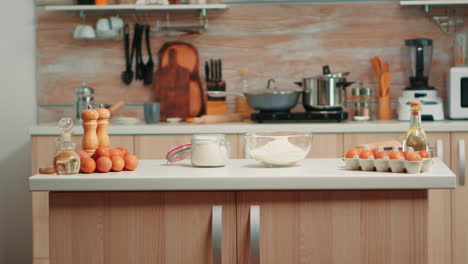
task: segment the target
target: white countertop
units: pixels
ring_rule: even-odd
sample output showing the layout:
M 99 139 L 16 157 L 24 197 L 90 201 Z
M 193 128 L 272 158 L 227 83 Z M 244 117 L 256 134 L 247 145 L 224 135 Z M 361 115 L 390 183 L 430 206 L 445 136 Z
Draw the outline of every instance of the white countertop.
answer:
M 421 189 L 456 188 L 456 176 L 444 163 L 437 159 L 431 173 L 412 174 L 353 171 L 346 170 L 341 159 L 305 159 L 300 166 L 284 168 L 271 168 L 260 165 L 255 160 L 230 160 L 229 166 L 218 168 L 195 168 L 186 163 L 167 165 L 164 160 L 142 160 L 137 171 L 68 175 L 37 175 L 30 177 L 29 183 L 31 191 L 165 191 L 214 190 L 326 190 L 349 189 Z
M 350 121 L 338 123 L 262 123 L 264 124 L 246 122 L 213 124 L 191 124 L 185 123 L 173 124 L 163 123 L 155 125 L 113 125 L 109 126 L 109 133 L 112 135 L 156 135 L 179 134 L 210 133 L 241 134 L 251 132 L 280 131 L 291 131 L 321 133 L 367 133 L 404 132 L 408 130 L 409 122 L 403 122 L 395 121 L 370 121 L 358 122 Z M 423 122 L 424 129 L 428 132 L 468 132 L 468 121 L 436 121 L 432 122 Z M 35 136 L 59 135 L 59 130 L 56 124 L 36 125 L 30 129 L 30 135 Z M 84 132 L 80 126 L 74 126 L 73 134 L 80 135 Z

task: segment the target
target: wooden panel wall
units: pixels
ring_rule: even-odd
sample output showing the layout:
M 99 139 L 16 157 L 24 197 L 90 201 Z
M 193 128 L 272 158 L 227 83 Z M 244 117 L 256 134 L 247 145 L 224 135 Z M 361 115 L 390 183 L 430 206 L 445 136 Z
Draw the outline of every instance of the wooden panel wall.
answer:
M 248 68 L 253 87 L 264 87 L 267 79 L 274 77 L 280 87 L 295 87 L 293 83 L 303 77 L 316 75 L 321 72 L 321 65 L 330 64 L 333 71 L 351 71 L 350 81 L 362 81 L 374 89 L 376 84 L 369 66 L 369 58 L 378 55 L 390 62 L 394 80 L 391 93 L 395 98 L 407 84 L 403 47 L 405 38 L 428 37 L 435 40 L 434 62 L 432 68 L 431 83 L 445 96 L 445 75 L 451 62 L 452 42 L 453 35 L 443 33 L 434 21 L 419 7 L 400 7 L 397 1 L 383 2 L 379 2 L 251 4 L 232 4 L 227 11 L 208 11 L 209 29 L 202 34 L 187 34 L 179 32 L 155 35 L 152 39 L 153 55 L 165 41 L 181 40 L 194 44 L 199 50 L 201 63 L 210 58 L 222 58 L 225 77 L 228 89 L 235 90 L 239 69 Z M 37 7 L 38 104 L 69 104 L 73 102 L 73 90 L 84 81 L 96 89 L 95 101 L 102 103 L 112 103 L 122 99 L 132 103 L 141 103 L 150 100 L 151 87 L 142 86 L 141 82 L 134 82 L 129 86 L 122 85 L 120 75 L 125 67 L 122 41 L 81 41 L 72 39 L 73 28 L 81 22 L 78 13 L 62 12 L 46 12 L 43 7 Z M 130 24 L 137 21 L 151 23 L 154 27 L 157 21 L 164 21 L 166 13 L 155 13 L 145 16 L 134 16 L 122 12 L 123 19 Z M 198 12 L 184 12 L 180 15 L 170 13 L 173 24 L 198 24 Z M 97 12 L 87 17 L 85 23 L 94 24 L 99 17 L 107 17 L 115 13 Z M 39 3 L 68 1 L 50 1 L 40 0 Z

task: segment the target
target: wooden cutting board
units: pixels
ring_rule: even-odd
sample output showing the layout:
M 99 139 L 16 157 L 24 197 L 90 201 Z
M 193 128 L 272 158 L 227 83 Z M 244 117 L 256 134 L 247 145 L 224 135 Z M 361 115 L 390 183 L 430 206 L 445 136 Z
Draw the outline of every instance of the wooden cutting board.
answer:
M 173 42 L 167 42 L 163 45 L 159 51 L 158 55 L 159 59 L 159 64 L 163 67 L 169 65 L 169 50 L 174 49 L 178 55 L 177 58 L 177 64 L 189 70 L 190 71 L 189 98 L 190 96 L 189 111 L 191 117 L 199 116 L 205 113 L 205 99 L 199 73 L 199 57 L 197 49 L 192 45 L 188 43 L 177 41 Z
M 177 117 L 185 119 L 186 118 L 191 117 L 189 106 L 190 102 L 190 71 L 181 66 L 177 62 L 177 57 L 180 55 L 173 49 L 169 49 L 168 52 L 169 60 L 166 66 L 159 67 L 154 76 L 154 84 L 155 100 L 160 102 L 160 119 L 165 120 L 169 117 Z

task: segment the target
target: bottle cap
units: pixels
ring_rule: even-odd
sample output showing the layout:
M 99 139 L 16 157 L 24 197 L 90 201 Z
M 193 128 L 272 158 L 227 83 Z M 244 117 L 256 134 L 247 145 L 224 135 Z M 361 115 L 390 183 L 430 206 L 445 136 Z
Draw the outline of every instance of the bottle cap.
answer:
M 247 69 L 243 69 L 239 72 L 242 74 L 248 74 L 248 70 Z
M 411 107 L 417 107 L 421 105 L 421 102 L 419 101 L 411 101 L 410 103 Z

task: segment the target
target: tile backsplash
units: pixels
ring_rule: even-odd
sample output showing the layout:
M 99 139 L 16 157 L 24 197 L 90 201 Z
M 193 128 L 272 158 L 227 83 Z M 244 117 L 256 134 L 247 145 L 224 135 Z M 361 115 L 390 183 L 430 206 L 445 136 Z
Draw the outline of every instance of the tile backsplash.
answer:
M 208 11 L 209 26 L 207 31 L 200 34 L 153 34 L 151 41 L 154 55 L 164 42 L 178 40 L 193 44 L 198 50 L 200 58 L 200 77 L 204 80 L 203 65 L 205 60 L 220 57 L 223 61 L 223 76 L 227 83 L 228 90 L 236 90 L 240 69 L 248 69 L 252 87 L 264 87 L 268 78 L 275 78 L 279 87 L 295 87 L 294 81 L 321 73 L 321 66 L 327 64 L 335 71 L 350 71 L 349 81 L 361 81 L 376 92 L 376 82 L 371 69 L 369 59 L 376 55 L 389 62 L 394 80 L 391 89 L 394 100 L 408 83 L 404 52 L 404 40 L 410 38 L 425 37 L 434 39 L 434 52 L 430 83 L 439 90 L 441 96 L 445 98 L 446 82 L 446 73 L 452 62 L 452 47 L 453 35 L 444 33 L 420 7 L 400 7 L 399 3 L 394 1 L 378 2 L 293 3 L 243 4 L 231 4 L 227 10 Z M 74 27 L 82 22 L 78 12 L 49 12 L 38 6 L 37 11 L 37 84 L 39 105 L 73 105 L 74 89 L 85 82 L 96 90 L 95 101 L 99 103 L 113 103 L 121 99 L 134 104 L 140 104 L 151 100 L 152 88 L 136 81 L 127 86 L 121 83 L 120 76 L 126 67 L 122 40 L 106 40 L 82 41 L 71 38 Z M 155 28 L 157 21 L 164 23 L 167 14 L 158 12 L 133 14 L 126 11 L 120 15 L 129 24 L 136 22 L 149 23 Z M 179 14 L 170 13 L 171 23 L 182 24 L 198 23 L 198 12 L 186 11 Z M 49 110 L 50 106 L 46 110 L 42 109 L 39 114 L 39 122 L 54 120 L 63 110 Z M 85 23 L 94 24 L 98 18 L 112 16 L 113 12 L 93 12 L 86 17 Z M 39 1 L 39 3 L 55 3 L 58 1 Z

